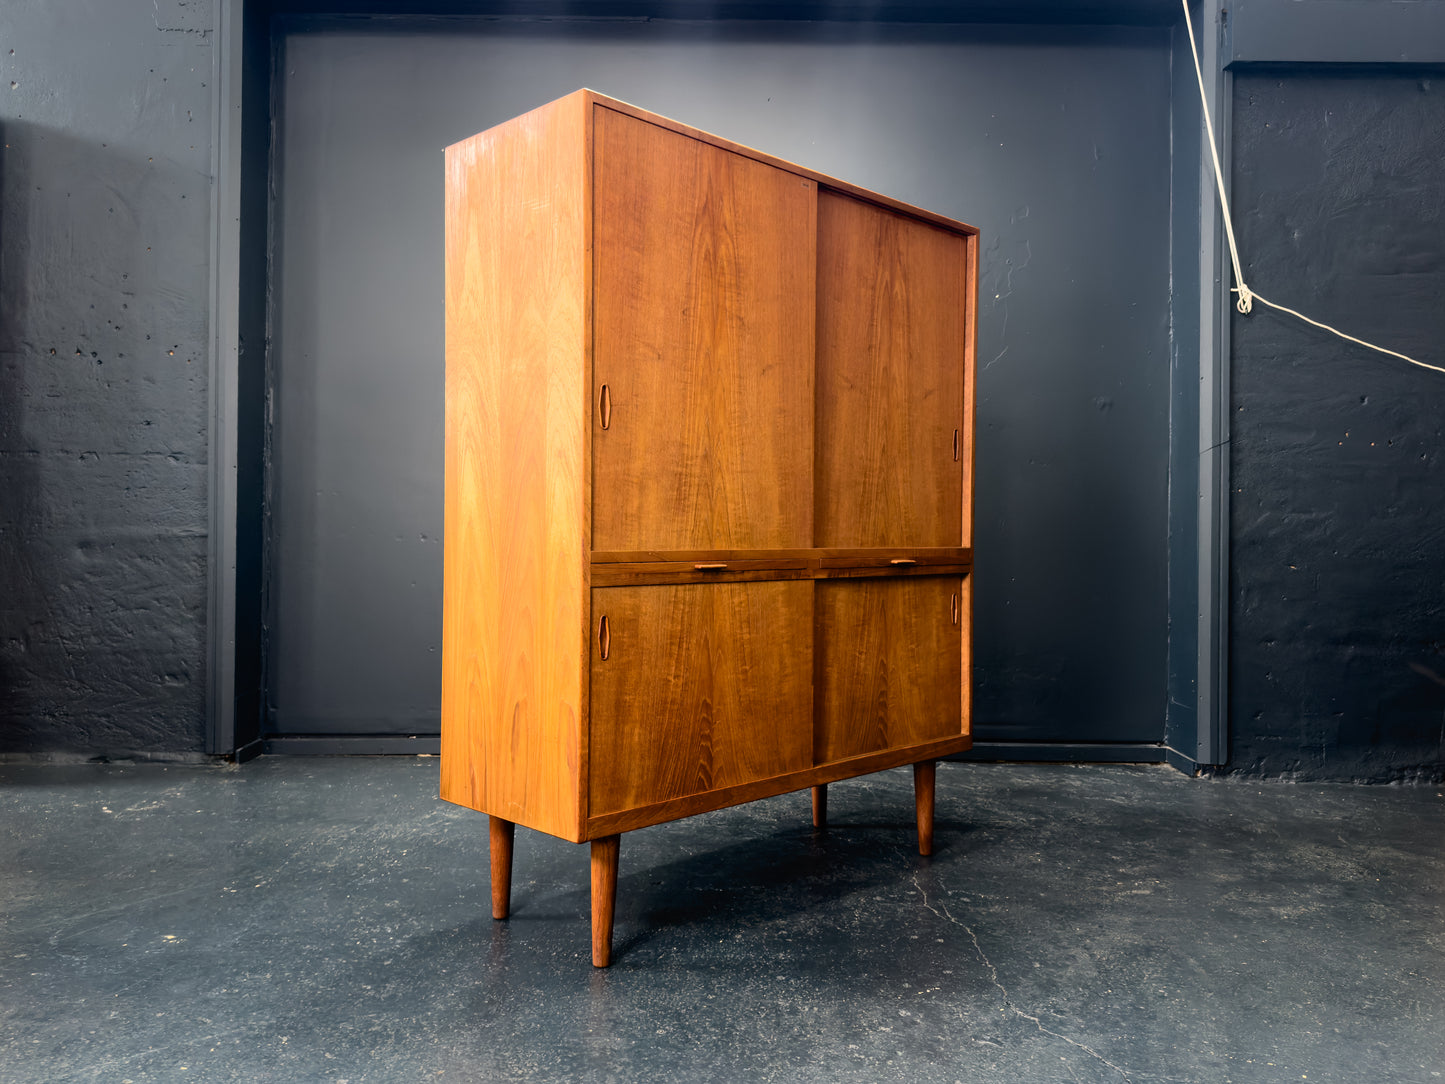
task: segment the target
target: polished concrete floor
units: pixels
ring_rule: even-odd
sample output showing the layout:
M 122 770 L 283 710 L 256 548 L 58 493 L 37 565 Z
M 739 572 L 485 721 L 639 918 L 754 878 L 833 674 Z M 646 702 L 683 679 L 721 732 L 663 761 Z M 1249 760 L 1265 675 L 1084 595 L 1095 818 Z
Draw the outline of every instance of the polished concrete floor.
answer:
M 597 972 L 589 964 L 587 849 L 519 830 L 512 919 L 489 919 L 486 818 L 438 801 L 435 758 L 263 759 L 240 768 L 105 766 L 0 768 L 0 1081 L 620 1081 L 1433 1082 L 1445 1075 L 1445 804 L 1440 787 L 1360 787 L 1191 780 L 1163 768 L 941 764 L 936 855 L 920 859 L 912 835 L 911 775 L 903 770 L 831 787 L 829 831 L 812 832 L 806 792 L 623 836 L 614 967 Z

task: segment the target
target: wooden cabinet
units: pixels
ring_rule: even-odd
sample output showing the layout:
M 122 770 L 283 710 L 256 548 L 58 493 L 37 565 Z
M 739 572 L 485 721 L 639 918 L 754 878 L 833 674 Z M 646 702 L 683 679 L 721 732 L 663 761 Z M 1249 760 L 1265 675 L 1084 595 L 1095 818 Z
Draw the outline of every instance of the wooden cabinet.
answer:
M 583 90 L 446 149 L 446 477 L 441 796 L 490 815 L 494 916 L 507 916 L 514 825 L 592 844 L 594 964 L 607 965 L 621 832 L 790 790 L 813 788 L 815 823 L 824 823 L 828 782 L 913 763 L 920 850 L 931 851 L 933 760 L 969 748 L 973 359 L 977 235 L 973 229 Z

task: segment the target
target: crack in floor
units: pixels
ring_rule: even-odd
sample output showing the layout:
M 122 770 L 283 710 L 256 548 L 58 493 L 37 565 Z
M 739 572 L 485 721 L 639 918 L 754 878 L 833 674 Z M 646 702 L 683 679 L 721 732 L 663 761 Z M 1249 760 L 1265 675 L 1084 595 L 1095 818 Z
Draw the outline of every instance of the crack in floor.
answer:
M 1026 1012 L 1015 1005 L 999 978 L 998 972 L 982 948 L 977 936 L 972 927 L 953 916 L 941 901 L 935 906 L 930 903 L 926 892 L 915 875 L 911 881 L 922 898 L 924 907 L 936 916 L 958 926 L 967 933 L 978 957 L 988 971 L 991 983 L 999 991 L 1007 1011 L 1016 1016 L 1034 1023 L 1039 1032 L 1060 1040 L 1083 1051 L 1117 1073 L 1128 1083 L 1131 1079 L 1127 1071 L 1087 1045 L 1044 1026 L 1038 1016 Z

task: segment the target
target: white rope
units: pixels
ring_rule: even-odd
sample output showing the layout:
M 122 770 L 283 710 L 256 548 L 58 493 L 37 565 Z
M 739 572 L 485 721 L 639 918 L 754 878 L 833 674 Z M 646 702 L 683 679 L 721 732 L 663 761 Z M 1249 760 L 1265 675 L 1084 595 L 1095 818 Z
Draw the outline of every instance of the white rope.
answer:
M 1223 216 L 1239 298 L 1237 306 L 1241 313 L 1248 313 L 1252 309 L 1251 300 L 1253 295 L 1244 282 L 1222 173 L 1222 169 L 1216 146 L 1216 138 L 1209 109 L 1199 56 L 1188 6 L 1188 0 L 1182 0 L 1187 33 L 1195 66 L 1203 114 Z
M 1399 358 L 1412 364 L 1439 372 L 1445 373 L 1445 368 L 1426 363 L 1397 352 L 1364 341 L 1328 325 L 1310 318 L 1294 310 L 1271 301 L 1256 293 L 1250 293 L 1248 296 L 1271 307 L 1294 316 L 1305 322 L 1330 332 L 1342 338 L 1385 354 Z M 1245 294 L 1241 293 L 1241 300 L 1239 304 L 1243 306 Z
M 1199 88 L 1203 114 L 1227 239 L 1230 251 L 1236 285 L 1231 291 L 1239 295 L 1235 306 L 1241 314 L 1249 314 L 1256 300 L 1346 340 L 1430 370 L 1445 373 L 1445 368 L 1420 361 L 1398 352 L 1384 348 L 1347 334 L 1331 326 L 1310 318 L 1290 308 L 1271 301 L 1250 289 L 1244 280 L 1227 197 L 1198 51 L 1195 41 L 1188 0 L 1181 0 Z

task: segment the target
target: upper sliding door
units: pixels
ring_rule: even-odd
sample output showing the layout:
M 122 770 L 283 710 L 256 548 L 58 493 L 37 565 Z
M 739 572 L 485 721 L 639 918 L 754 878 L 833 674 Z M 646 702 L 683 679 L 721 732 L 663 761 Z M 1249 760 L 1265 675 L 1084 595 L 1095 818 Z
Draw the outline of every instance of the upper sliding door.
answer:
M 600 551 L 798 548 L 811 545 L 812 520 L 815 185 L 810 180 L 605 107 L 596 107 L 594 147 L 594 549 Z
M 824 189 L 818 200 L 817 327 L 817 454 L 815 522 L 816 545 L 827 547 L 956 547 L 964 545 L 963 462 L 966 455 L 963 393 L 967 306 L 967 239 L 960 234 Z

